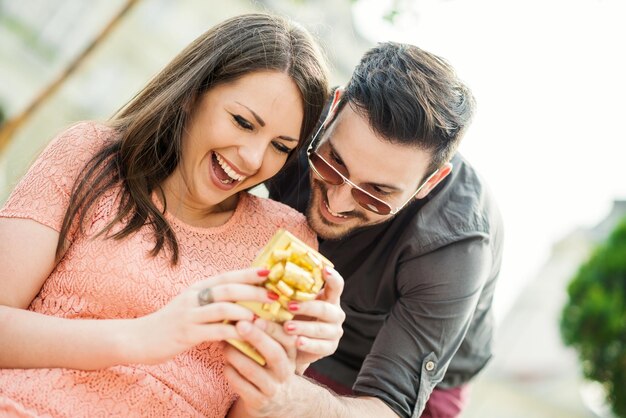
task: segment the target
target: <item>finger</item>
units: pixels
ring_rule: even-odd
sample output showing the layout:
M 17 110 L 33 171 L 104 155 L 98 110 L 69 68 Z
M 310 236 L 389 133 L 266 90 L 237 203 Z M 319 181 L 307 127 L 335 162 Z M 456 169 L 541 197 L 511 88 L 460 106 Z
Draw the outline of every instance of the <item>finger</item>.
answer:
M 244 320 L 253 321 L 255 315 L 252 311 L 245 307 L 234 303 L 226 302 L 216 302 L 208 305 L 200 306 L 194 309 L 192 321 L 196 323 L 208 323 L 228 321 L 237 321 Z
M 335 340 L 339 340 L 343 334 L 342 328 L 339 324 L 333 323 L 325 323 L 317 321 L 303 321 L 291 320 L 283 323 L 283 328 L 286 333 L 290 335 L 306 336 L 307 337 L 316 339 Z
M 233 346 L 226 346 L 224 350 L 224 355 L 225 361 L 235 369 L 241 377 L 245 379 L 264 395 L 271 396 L 275 393 L 275 389 L 271 375 L 271 371 L 267 368 L 261 366 L 253 360 Z M 250 327 L 254 328 L 248 321 L 247 323 Z M 242 338 L 240 334 L 237 338 Z
M 327 266 L 323 271 L 325 282 L 323 293 L 323 299 L 331 303 L 338 304 L 340 299 L 340 296 L 343 290 L 344 284 L 344 280 L 342 276 L 334 269 Z
M 269 295 L 272 293 L 263 287 L 246 284 L 237 284 L 232 283 L 228 284 L 224 284 L 212 286 L 211 291 L 214 301 L 257 301 L 265 303 L 270 303 L 274 301 Z
M 194 288 L 199 289 L 207 287 L 211 287 L 222 284 L 231 283 L 258 284 L 263 282 L 267 277 L 269 270 L 257 268 L 247 268 L 249 269 L 235 270 L 219 274 L 204 280 L 198 282 L 193 285 Z
M 271 337 L 280 344 L 282 345 L 289 358 L 295 358 L 297 354 L 296 341 L 296 336 L 288 334 L 283 326 L 274 322 L 265 320 L 258 318 L 253 322 L 256 326 L 265 331 L 265 333 Z
M 266 368 L 270 368 L 279 380 L 284 380 L 294 371 L 294 354 L 290 357 L 282 346 L 275 340 L 267 334 L 260 328 L 246 321 L 241 321 L 236 324 L 236 328 L 239 333 L 241 338 L 249 342 L 265 359 L 267 363 Z M 267 321 L 260 322 L 259 324 L 267 323 Z
M 214 323 L 212 324 L 199 324 L 192 327 L 193 340 L 199 343 L 209 341 L 220 341 L 228 339 L 239 339 L 239 334 L 234 325 L 225 323 Z
M 336 351 L 338 344 L 338 340 L 333 340 L 313 339 L 303 336 L 298 336 L 296 345 L 300 351 L 312 354 L 323 356 L 327 356 L 332 354 Z
M 256 405 L 260 405 L 264 401 L 264 396 L 255 385 L 248 380 L 231 364 L 227 363 L 224 367 L 224 375 L 233 391 L 241 397 L 245 403 L 251 406 L 251 409 L 256 410 Z M 230 350 L 232 346 L 227 349 Z
M 294 301 L 289 302 L 288 307 L 291 312 L 299 315 L 303 315 L 324 322 L 341 324 L 345 319 L 345 313 L 338 304 L 334 304 L 323 300 L 315 300 L 313 301 L 300 302 Z

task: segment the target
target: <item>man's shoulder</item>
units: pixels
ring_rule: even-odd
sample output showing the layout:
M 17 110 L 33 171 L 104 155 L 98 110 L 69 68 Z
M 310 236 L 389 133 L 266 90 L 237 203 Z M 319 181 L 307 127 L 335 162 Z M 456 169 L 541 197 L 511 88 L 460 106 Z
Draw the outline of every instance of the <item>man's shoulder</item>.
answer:
M 270 198 L 282 202 L 299 211 L 304 213 L 308 204 L 308 200 L 310 192 L 309 175 L 309 169 L 305 151 L 302 151 L 295 159 L 291 161 L 276 175 L 265 183 L 268 190 Z
M 426 252 L 459 241 L 474 238 L 483 238 L 488 239 L 502 228 L 500 214 L 495 200 L 487 183 L 465 158 L 458 153 L 453 160 L 454 169 L 446 180 L 427 197 L 427 201 L 419 205 L 419 209 L 409 212 L 408 216 L 401 218 L 405 224 L 406 232 L 405 236 L 421 251 Z

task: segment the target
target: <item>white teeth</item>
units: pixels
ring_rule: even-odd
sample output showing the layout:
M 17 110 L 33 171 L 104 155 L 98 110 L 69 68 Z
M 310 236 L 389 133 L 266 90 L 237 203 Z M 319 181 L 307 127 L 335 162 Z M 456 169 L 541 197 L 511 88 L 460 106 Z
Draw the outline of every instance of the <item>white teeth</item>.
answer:
M 330 214 L 336 217 L 343 218 L 347 218 L 347 216 L 336 213 L 331 210 L 327 202 L 325 201 L 324 200 L 324 204 L 326 208 Z
M 220 166 L 233 181 L 241 181 L 245 179 L 246 177 L 239 174 L 229 165 L 226 162 L 218 153 L 215 153 L 216 157 L 217 160 Z

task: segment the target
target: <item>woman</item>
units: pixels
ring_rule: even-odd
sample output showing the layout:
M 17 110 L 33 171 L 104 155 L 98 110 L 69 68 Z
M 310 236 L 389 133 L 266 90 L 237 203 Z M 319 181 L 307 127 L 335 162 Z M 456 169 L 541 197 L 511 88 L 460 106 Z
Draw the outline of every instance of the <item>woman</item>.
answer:
M 300 215 L 278 203 L 249 195 L 244 191 L 274 175 L 312 131 L 327 96 L 326 70 L 313 41 L 305 31 L 280 18 L 256 14 L 232 18 L 214 27 L 185 49 L 107 124 L 80 123 L 58 136 L 36 161 L 0 212 L 0 416 L 225 416 L 235 399 L 224 379 L 221 340 L 239 337 L 235 327 L 223 321 L 252 321 L 254 314 L 231 301 L 244 300 L 270 301 L 278 296 L 257 286 L 269 272 L 246 267 L 279 226 L 287 228 L 313 246 L 316 239 Z M 334 325 L 335 334 L 305 336 L 298 341 L 299 371 L 308 362 L 333 351 L 340 333 L 341 311 L 338 307 L 339 278 L 332 272 L 327 276 L 330 298 L 301 304 L 297 312 Z

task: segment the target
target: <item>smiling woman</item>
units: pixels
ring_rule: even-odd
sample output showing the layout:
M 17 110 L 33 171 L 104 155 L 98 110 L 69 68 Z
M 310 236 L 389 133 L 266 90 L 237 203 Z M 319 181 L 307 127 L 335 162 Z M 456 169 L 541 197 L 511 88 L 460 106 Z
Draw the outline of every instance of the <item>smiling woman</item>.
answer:
M 281 72 L 269 72 L 263 71 L 245 75 L 234 81 L 218 85 L 203 95 L 191 117 L 182 138 L 182 151 L 180 165 L 163 183 L 164 200 L 168 202 L 170 212 L 187 223 L 197 226 L 215 226 L 223 222 L 237 206 L 239 191 L 245 190 L 273 176 L 284 165 L 289 154 L 298 144 L 304 111 L 298 87 L 289 76 Z
M 257 14 L 234 17 L 207 31 L 183 51 L 108 123 L 82 122 L 61 133 L 38 158 L 0 211 L 0 342 L 0 416 L 225 416 L 236 397 L 225 381 L 222 347 L 217 341 L 240 338 L 233 321 L 254 321 L 253 312 L 233 302 L 241 299 L 269 303 L 278 296 L 255 285 L 263 282 L 270 271 L 246 268 L 278 228 L 285 228 L 315 248 L 317 243 L 303 216 L 279 203 L 247 194 L 246 190 L 276 174 L 314 128 L 327 96 L 327 72 L 314 42 L 304 29 L 279 17 Z M 288 321 L 277 338 L 266 343 L 267 379 L 287 379 L 284 370 L 274 370 L 272 358 L 300 369 L 307 363 L 333 351 L 341 334 L 340 278 L 326 273 L 327 289 L 315 300 L 301 304 L 301 313 L 325 323 L 320 332 L 301 331 Z

